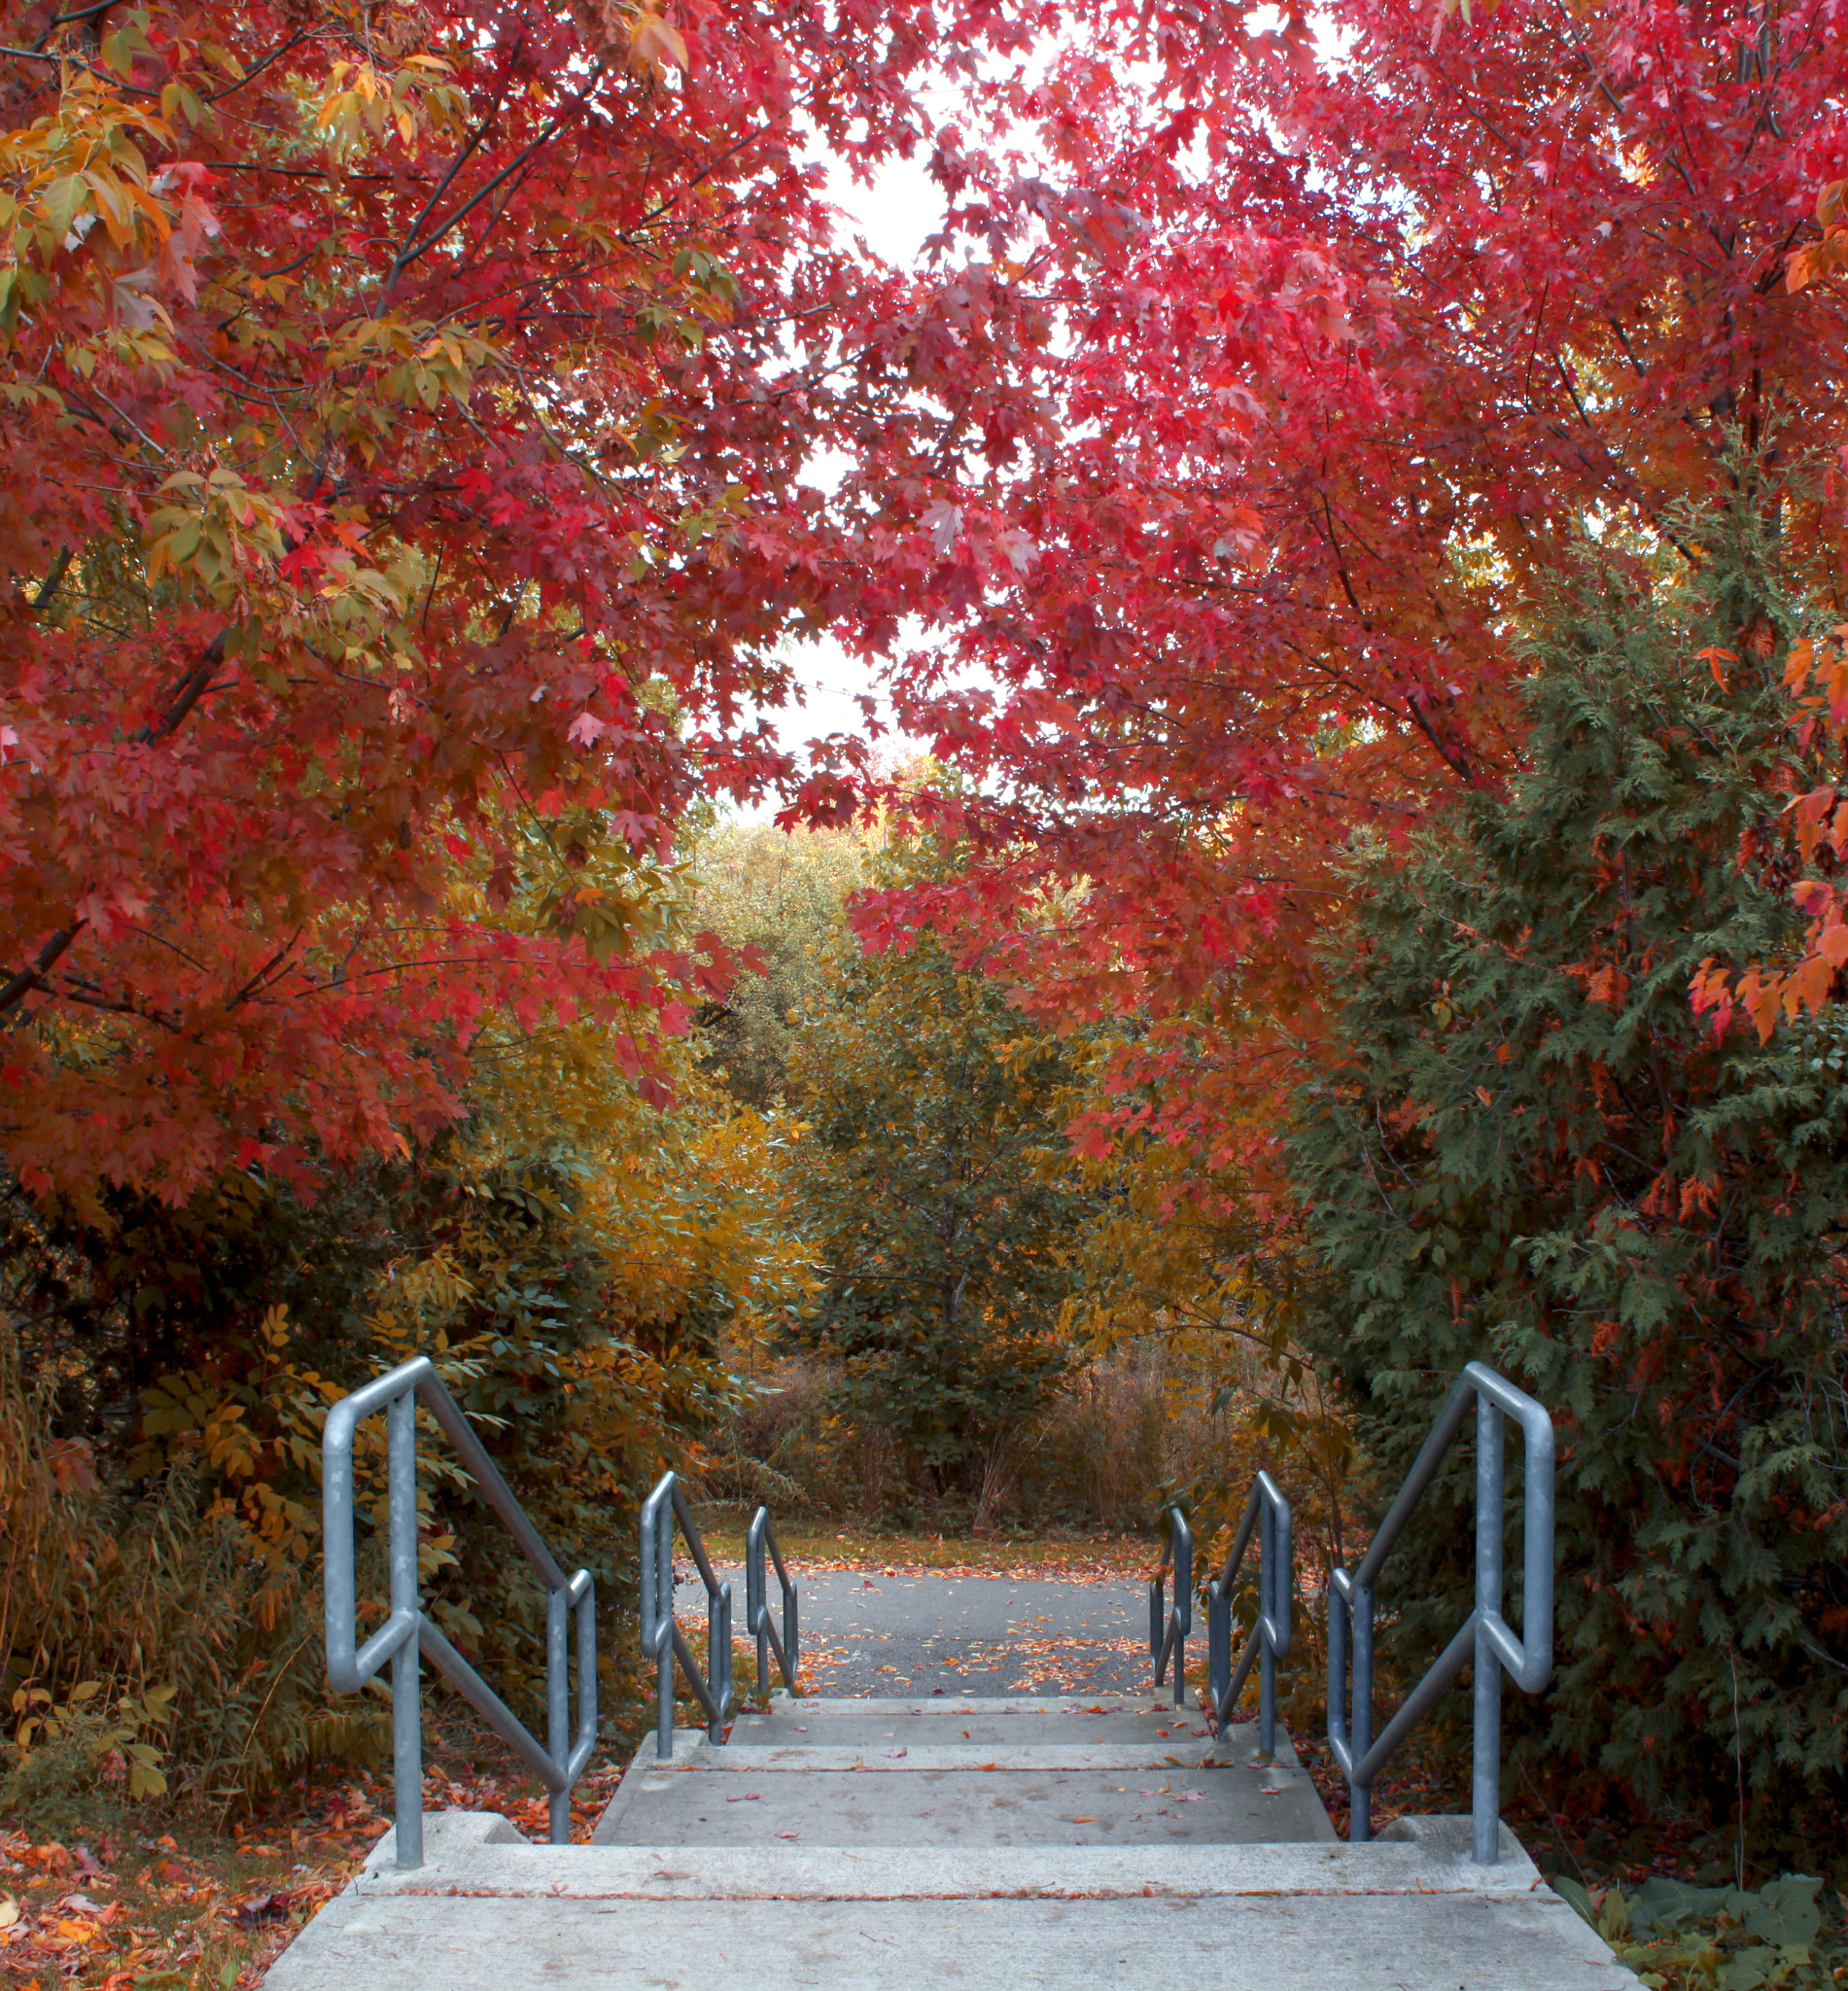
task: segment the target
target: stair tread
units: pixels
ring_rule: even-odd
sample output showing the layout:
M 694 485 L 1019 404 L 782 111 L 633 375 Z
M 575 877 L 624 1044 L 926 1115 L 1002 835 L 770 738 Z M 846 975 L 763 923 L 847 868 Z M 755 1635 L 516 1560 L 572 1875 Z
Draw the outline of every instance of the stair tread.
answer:
M 856 1846 L 1169 1843 L 1201 1840 L 1221 1843 L 1333 1840 L 1333 1829 L 1313 1787 L 1300 1770 L 1244 1764 L 1208 1768 L 1051 1768 L 1027 1764 L 1000 1770 L 924 1768 L 898 1774 L 815 1767 L 796 1774 L 766 1772 L 749 1766 L 714 1773 L 645 1766 L 625 1784 L 593 1834 L 593 1843 L 670 1845 L 758 1844 L 778 1835 Z
M 805 1702 L 777 1703 L 767 1715 L 742 1714 L 732 1727 L 727 1746 L 735 1750 L 796 1746 L 906 1747 L 1068 1747 L 1085 1744 L 1204 1744 L 1212 1738 L 1204 1720 L 1170 1709 L 1160 1711 L 1107 1702 L 1077 1705 L 1035 1703 L 1027 1708 L 994 1712 L 958 1707 L 945 1711 L 923 1705 L 897 1707 L 880 1714 L 838 1703 L 818 1705 Z
M 1074 1991 L 1107 1981 L 1115 1991 L 1168 1991 L 1210 1979 L 1216 1991 L 1320 1991 L 1331 1983 L 1378 1983 L 1381 1959 L 1391 1958 L 1391 1983 L 1415 1991 L 1636 1991 L 1637 1981 L 1565 1903 L 1544 1889 L 1530 1895 L 1353 1895 L 1332 1909 L 1321 1896 L 1157 1896 L 1075 1902 L 1030 1898 L 944 1900 L 600 1900 L 342 1895 L 320 1912 L 311 1942 L 301 1939 L 269 1969 L 266 1991 L 477 1991 L 490 1970 L 496 1991 L 636 1991 L 671 1983 L 684 1991 L 729 1991 L 750 1958 L 778 1984 L 861 1991 L 912 1991 L 939 1981 L 996 1990 L 1029 1981 Z

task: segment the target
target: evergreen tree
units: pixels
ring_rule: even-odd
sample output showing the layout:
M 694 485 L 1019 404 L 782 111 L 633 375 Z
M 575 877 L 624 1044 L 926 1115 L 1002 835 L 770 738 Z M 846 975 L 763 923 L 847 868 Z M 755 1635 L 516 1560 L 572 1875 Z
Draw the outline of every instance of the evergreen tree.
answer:
M 1672 1797 L 1726 1817 L 1742 1764 L 1757 1821 L 1797 1794 L 1841 1790 L 1848 1694 L 1848 1398 L 1844 1393 L 1842 1215 L 1848 1205 L 1848 1111 L 1840 1024 L 1795 1027 L 1766 1045 L 1692 1013 L 1689 984 L 1706 958 L 1736 964 L 1787 952 L 1799 926 L 1772 862 L 1781 787 L 1805 786 L 1777 670 L 1796 618 L 1762 579 L 1764 562 L 1734 549 L 1686 587 L 1663 588 L 1605 567 L 1550 604 L 1534 651 L 1527 769 L 1504 794 L 1472 796 L 1444 830 L 1361 862 L 1362 907 L 1337 1033 L 1337 1062 L 1300 1091 L 1292 1152 L 1324 1278 L 1308 1336 L 1343 1383 L 1382 1492 L 1391 1493 L 1463 1363 L 1480 1356 L 1553 1409 L 1558 1439 L 1558 1665 L 1534 1764 L 1567 1762 L 1651 1804 Z M 1468 1612 L 1471 1482 L 1466 1445 L 1426 1499 L 1381 1588 L 1402 1659 L 1421 1665 Z
M 808 1131 L 797 1151 L 800 1192 L 816 1227 L 826 1290 L 806 1333 L 845 1364 L 840 1399 L 897 1438 L 912 1467 L 937 1495 L 977 1491 L 986 1458 L 1042 1407 L 1069 1363 L 1068 1349 L 1055 1330 L 1072 1282 L 1085 1207 L 1065 1177 L 1062 1106 L 1078 1062 L 1075 1044 L 1027 1021 L 993 977 L 958 968 L 935 936 L 919 932 L 907 947 L 865 956 L 843 934 L 827 997 L 800 1031 L 788 1067 Z M 925 865 L 916 852 L 896 852 L 882 864 L 883 883 Z

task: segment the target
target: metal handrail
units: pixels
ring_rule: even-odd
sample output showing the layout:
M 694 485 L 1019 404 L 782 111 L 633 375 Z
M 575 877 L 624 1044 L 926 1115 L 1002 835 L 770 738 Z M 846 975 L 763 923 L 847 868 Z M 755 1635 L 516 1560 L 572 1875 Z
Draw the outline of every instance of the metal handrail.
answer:
M 1464 1666 L 1474 1660 L 1473 1862 L 1493 1866 L 1499 1851 L 1501 1674 L 1504 1667 L 1524 1692 L 1537 1694 L 1550 1678 L 1552 1660 L 1553 1524 L 1553 1435 L 1551 1415 L 1543 1406 L 1479 1362 L 1469 1363 L 1367 1552 L 1353 1572 L 1332 1570 L 1329 1588 L 1328 1741 L 1350 1788 L 1350 1839 L 1363 1842 L 1371 1836 L 1371 1792 L 1378 1770 Z M 1476 1602 L 1472 1614 L 1379 1734 L 1372 1740 L 1373 1640 L 1376 1580 L 1416 1504 L 1462 1427 L 1472 1397 L 1476 1404 Z M 1511 1415 L 1521 1424 L 1524 1439 L 1522 1634 L 1517 1637 L 1502 1617 L 1504 1503 L 1503 1419 Z
M 1208 1684 L 1216 1727 L 1223 1732 L 1242 1692 L 1255 1659 L 1260 1659 L 1260 1750 L 1267 1759 L 1275 1756 L 1276 1661 L 1287 1657 L 1291 1648 L 1293 1589 L 1292 1519 L 1289 1502 L 1268 1471 L 1258 1472 L 1238 1531 L 1219 1576 L 1207 1590 Z M 1234 1585 L 1255 1529 L 1260 1545 L 1257 1610 L 1252 1628 L 1235 1671 L 1232 1664 L 1232 1596 Z
M 769 1698 L 768 1659 L 773 1652 L 785 1683 L 791 1694 L 795 1693 L 799 1662 L 798 1589 L 786 1571 L 768 1507 L 760 1505 L 750 1524 L 747 1544 L 747 1629 L 755 1637 L 759 1699 Z M 766 1548 L 782 1588 L 783 1624 L 780 1635 L 767 1603 L 765 1557 Z
M 731 1585 L 716 1580 L 677 1473 L 666 1472 L 643 1504 L 640 1520 L 641 1561 L 641 1636 L 644 1653 L 655 1659 L 657 1667 L 657 1756 L 670 1759 L 673 1750 L 674 1668 L 676 1658 L 707 1717 L 709 1740 L 716 1744 L 724 1742 L 726 1718 L 732 1695 Z M 677 1519 L 708 1594 L 708 1663 L 712 1677 L 703 1674 L 680 1627 L 674 1612 L 673 1530 Z
M 403 1870 L 423 1865 L 420 1655 L 432 1662 L 540 1777 L 549 1792 L 549 1840 L 570 1843 L 570 1793 L 593 1753 L 598 1728 L 595 1588 L 587 1569 L 568 1579 L 426 1356 L 401 1365 L 340 1400 L 330 1411 L 323 1436 L 323 1479 L 326 1642 L 330 1682 L 336 1693 L 357 1693 L 391 1659 L 394 1741 L 396 1865 Z M 549 1747 L 543 1747 L 423 1612 L 420 1594 L 416 1416 L 419 1400 L 451 1441 L 476 1486 L 506 1524 L 548 1592 L 546 1652 Z M 358 1644 L 353 1466 L 354 1440 L 360 1420 L 382 1409 L 387 1417 L 390 1615 L 363 1645 Z M 573 1741 L 568 1617 L 576 1613 L 577 1723 Z
M 1186 1518 L 1178 1505 L 1170 1505 L 1163 1514 L 1169 1526 L 1160 1564 L 1149 1582 L 1150 1635 L 1149 1646 L 1156 1687 L 1162 1686 L 1171 1657 L 1173 1664 L 1173 1705 L 1185 1705 L 1185 1645 L 1191 1626 L 1193 1539 Z M 1175 1593 L 1171 1610 L 1166 1602 L 1166 1576 L 1170 1567 L 1174 1570 Z

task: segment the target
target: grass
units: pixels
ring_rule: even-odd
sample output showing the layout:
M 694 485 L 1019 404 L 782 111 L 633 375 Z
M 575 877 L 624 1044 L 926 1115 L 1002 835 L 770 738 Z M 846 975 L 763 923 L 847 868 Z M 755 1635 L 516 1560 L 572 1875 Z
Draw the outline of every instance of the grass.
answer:
M 250 1991 L 294 1934 L 354 1872 L 390 1824 L 390 1778 L 372 1773 L 307 1790 L 296 1785 L 245 1819 L 217 1821 L 194 1806 L 172 1806 L 159 1815 L 109 1802 L 88 1821 L 68 1817 L 59 1830 L 0 1832 L 0 1981 L 11 1991 Z M 425 1806 L 501 1810 L 535 1838 L 545 1834 L 545 1803 L 530 1778 L 514 1773 L 495 1742 L 444 1721 L 429 1724 Z M 585 1836 L 617 1780 L 612 1763 L 588 1778 L 574 1797 L 574 1836 Z

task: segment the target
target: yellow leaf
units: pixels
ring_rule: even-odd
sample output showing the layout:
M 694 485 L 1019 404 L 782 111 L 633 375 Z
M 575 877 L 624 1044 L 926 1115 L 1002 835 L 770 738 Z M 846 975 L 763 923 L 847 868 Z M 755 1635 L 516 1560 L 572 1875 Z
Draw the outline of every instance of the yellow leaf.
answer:
M 645 12 L 639 18 L 631 37 L 631 60 L 635 67 L 663 73 L 670 64 L 685 72 L 689 66 L 687 51 L 682 37 L 673 25 L 651 12 Z

